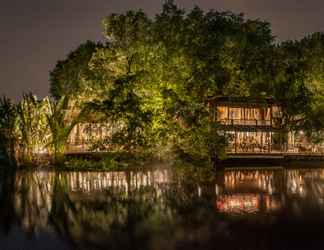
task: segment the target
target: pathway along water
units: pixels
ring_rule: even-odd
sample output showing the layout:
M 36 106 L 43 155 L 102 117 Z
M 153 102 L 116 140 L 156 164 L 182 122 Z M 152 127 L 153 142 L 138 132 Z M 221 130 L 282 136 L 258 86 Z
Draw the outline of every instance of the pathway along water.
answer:
M 250 249 L 322 249 L 324 245 L 324 169 L 287 169 L 279 168 L 264 170 L 255 169 L 245 170 L 226 170 L 213 175 L 210 171 L 193 168 L 182 168 L 178 169 L 160 168 L 155 170 L 119 172 L 50 172 L 46 171 L 20 172 L 0 177 L 0 249 L 155 249 Z

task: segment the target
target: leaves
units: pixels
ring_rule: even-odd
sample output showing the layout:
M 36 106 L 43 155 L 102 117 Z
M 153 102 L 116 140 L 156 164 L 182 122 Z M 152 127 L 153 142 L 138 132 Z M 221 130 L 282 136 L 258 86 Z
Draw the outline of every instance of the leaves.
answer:
M 72 52 L 68 55 L 67 59 L 58 62 L 55 67 L 50 73 L 50 92 L 54 98 L 58 99 L 62 96 L 66 95 L 73 96 L 83 96 L 85 92 L 88 87 L 89 83 L 88 79 L 91 78 L 89 67 L 89 62 L 96 50 L 103 47 L 100 43 L 96 43 L 88 41 L 79 46 L 76 50 Z
M 46 119 L 46 114 L 48 110 L 49 99 L 38 100 L 37 97 L 31 94 L 25 94 L 21 102 L 17 106 L 17 126 L 16 131 L 17 137 L 19 144 L 19 157 L 23 164 L 28 164 L 37 161 L 40 153 L 46 152 L 46 145 L 49 139 L 49 133 L 47 124 Z
M 3 96 L 0 100 L 0 152 L 4 154 L 4 155 L 11 164 L 15 164 L 16 162 L 15 155 L 15 151 L 17 144 L 16 126 L 17 120 L 17 106 L 11 102 L 11 100 Z
M 73 128 L 87 116 L 88 110 L 80 108 L 80 107 L 70 102 L 70 98 L 64 96 L 55 102 L 49 102 L 49 111 L 46 116 L 48 125 L 51 133 L 51 142 L 47 145 L 53 147 L 54 157 L 55 162 L 61 162 L 63 159 L 68 138 Z

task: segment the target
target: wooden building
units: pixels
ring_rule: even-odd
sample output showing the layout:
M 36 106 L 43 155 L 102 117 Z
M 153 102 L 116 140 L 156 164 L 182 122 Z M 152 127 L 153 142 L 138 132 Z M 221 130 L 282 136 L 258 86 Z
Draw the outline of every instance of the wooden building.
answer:
M 324 145 L 317 145 L 310 143 L 306 135 L 301 131 L 288 131 L 285 127 L 283 120 L 283 113 L 285 104 L 277 102 L 270 98 L 258 98 L 226 97 L 217 97 L 208 100 L 208 104 L 212 114 L 212 119 L 219 124 L 219 132 L 227 137 L 228 141 L 228 145 L 226 149 L 227 153 L 231 155 L 248 154 L 303 154 L 307 155 L 312 154 L 320 154 L 324 156 Z M 71 132 L 68 143 L 67 152 L 74 152 L 105 151 L 110 149 L 100 142 L 109 139 L 113 134 L 121 130 L 123 124 L 112 123 L 93 114 L 88 120 L 75 126 Z
M 263 154 L 286 153 L 324 153 L 324 149 L 323 145 L 312 145 L 302 131 L 287 131 L 283 123 L 283 115 L 284 103 L 279 103 L 270 98 L 256 98 L 220 97 L 209 100 L 210 107 L 213 107 L 214 113 L 214 120 L 220 124 L 220 131 L 226 135 L 229 141 L 227 148 L 227 153 L 237 154 L 240 153 L 259 153 Z

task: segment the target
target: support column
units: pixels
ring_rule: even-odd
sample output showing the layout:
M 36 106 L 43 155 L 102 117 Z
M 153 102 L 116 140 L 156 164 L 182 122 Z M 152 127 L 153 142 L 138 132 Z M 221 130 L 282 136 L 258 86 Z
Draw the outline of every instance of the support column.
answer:
M 235 153 L 237 153 L 237 131 L 235 131 L 235 140 L 234 141 Z
M 78 123 L 76 127 L 77 131 L 76 139 L 76 143 L 75 144 L 79 145 L 81 140 L 80 135 L 81 134 L 80 131 L 80 124 Z
M 272 138 L 272 132 L 268 132 L 268 140 L 269 138 L 268 145 L 268 152 L 271 153 L 272 149 L 271 150 Z
M 259 132 L 261 133 L 261 146 L 260 150 L 263 154 L 263 132 Z
M 245 111 L 245 107 L 243 107 L 243 119 L 245 122 L 246 118 Z
M 273 121 L 273 109 L 271 105 L 270 110 L 270 125 L 272 129 Z

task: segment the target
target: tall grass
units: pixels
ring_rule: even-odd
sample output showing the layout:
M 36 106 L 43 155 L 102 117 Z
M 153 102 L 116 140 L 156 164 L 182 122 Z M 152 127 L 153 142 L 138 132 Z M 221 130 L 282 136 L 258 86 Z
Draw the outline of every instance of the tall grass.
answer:
M 49 161 L 56 163 L 63 161 L 67 142 L 72 129 L 85 117 L 87 112 L 71 105 L 68 97 L 63 97 L 57 101 L 53 101 L 48 98 L 40 100 L 35 96 L 31 94 L 24 94 L 21 103 L 16 104 L 12 103 L 10 99 L 4 97 L 0 99 L 0 151 L 11 164 L 16 166 L 27 165 L 36 165 L 46 158 Z
M 42 100 L 38 100 L 37 97 L 31 94 L 24 95 L 22 100 L 17 106 L 17 130 L 19 145 L 18 151 L 19 161 L 21 164 L 37 163 L 42 154 L 49 153 L 46 146 L 49 142 L 51 136 L 50 133 L 46 118 L 46 114 L 49 110 L 49 106 L 50 102 L 48 98 Z

